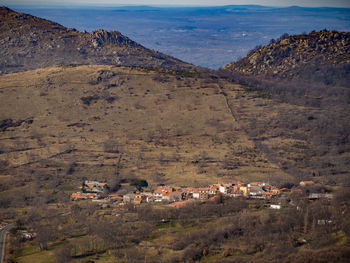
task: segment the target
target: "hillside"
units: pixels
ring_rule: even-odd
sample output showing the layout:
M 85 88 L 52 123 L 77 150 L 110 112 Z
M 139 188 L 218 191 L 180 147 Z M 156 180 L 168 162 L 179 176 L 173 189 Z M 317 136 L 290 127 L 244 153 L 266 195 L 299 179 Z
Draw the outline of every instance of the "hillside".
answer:
M 326 109 L 309 106 L 300 106 L 262 97 L 256 92 L 210 75 L 191 72 L 182 75 L 175 71 L 138 69 L 134 68 L 92 65 L 51 67 L 22 73 L 7 74 L 0 77 L 1 106 L 0 111 L 1 142 L 0 146 L 1 174 L 11 176 L 2 183 L 2 190 L 17 189 L 26 180 L 26 189 L 39 178 L 46 176 L 45 186 L 51 180 L 60 180 L 61 188 L 72 191 L 77 188 L 84 178 L 112 182 L 118 173 L 118 180 L 129 180 L 133 178 L 145 178 L 154 186 L 160 183 L 180 185 L 206 185 L 212 182 L 238 180 L 246 181 L 263 180 L 278 184 L 312 178 L 327 184 L 347 184 L 349 161 L 348 107 L 334 106 Z
M 107 181 L 115 178 L 116 170 L 123 175 L 123 179 L 144 177 L 155 185 L 161 183 L 205 185 L 217 180 L 264 180 L 279 183 L 287 181 L 295 182 L 317 176 L 322 182 L 347 184 L 350 148 L 348 93 L 342 87 L 319 85 L 310 89 L 310 82 L 296 88 L 279 81 L 264 83 L 263 88 L 254 82 L 237 81 L 233 72 L 233 81 L 243 85 L 232 84 L 232 79 L 226 75 L 221 79 L 217 73 L 165 69 L 163 68 L 188 69 L 192 67 L 165 55 L 154 56 L 155 52 L 146 49 L 116 32 L 99 31 L 92 33 L 82 33 L 36 17 L 17 13 L 2 7 L 1 33 L 5 35 L 11 33 L 11 37 L 3 38 L 2 60 L 4 72 L 17 71 L 57 64 L 69 64 L 65 66 L 48 67 L 23 73 L 9 74 L 1 77 L 1 114 L 0 119 L 2 172 L 11 175 L 21 174 L 17 182 L 22 181 L 25 173 L 31 181 L 36 177 L 27 173 L 33 171 L 69 178 L 65 186 L 72 190 L 84 178 L 97 179 Z M 269 70 L 256 62 L 267 60 L 271 62 L 270 68 L 277 67 L 289 72 L 294 72 L 298 69 L 288 64 L 297 54 L 305 63 L 298 64 L 311 68 L 315 60 L 322 60 L 319 66 L 336 64 L 333 69 L 339 66 L 346 68 L 348 56 L 348 33 L 322 31 L 314 32 L 307 36 L 291 36 L 249 54 L 247 58 L 225 68 L 232 70 L 236 64 L 241 66 L 243 73 L 238 72 L 243 81 L 247 73 L 268 76 Z M 275 54 L 277 62 L 281 50 L 289 50 L 289 56 L 277 63 L 271 56 Z M 119 64 L 114 66 L 94 65 L 77 66 L 71 64 Z M 121 66 L 120 64 L 148 66 L 143 68 Z M 321 48 L 324 52 L 316 52 L 311 46 Z M 243 61 L 256 61 L 255 67 Z M 22 64 L 22 67 L 8 67 Z
M 0 194 L 1 220 L 17 220 L 19 226 L 11 237 L 11 255 L 19 262 L 86 262 L 91 259 L 95 262 L 159 262 L 264 262 L 281 262 L 280 257 L 286 258 L 282 262 L 301 262 L 336 258 L 338 262 L 346 262 L 348 252 L 348 209 L 345 205 L 349 200 L 347 187 L 341 199 L 308 201 L 307 194 L 311 189 L 330 190 L 348 184 L 350 153 L 347 142 L 340 141 L 341 136 L 325 131 L 335 124 L 324 125 L 324 118 L 336 108 L 326 109 L 282 103 L 262 96 L 257 92 L 211 75 L 192 71 L 180 72 L 169 70 L 100 65 L 51 67 L 0 76 Z M 70 201 L 69 194 L 80 190 L 83 180 L 98 180 L 109 184 L 111 191 L 121 182 L 122 187 L 116 194 L 125 194 L 136 189 L 128 184 L 137 178 L 149 181 L 148 191 L 152 191 L 160 184 L 197 187 L 219 182 L 244 181 L 262 181 L 278 185 L 298 186 L 300 180 L 311 179 L 318 184 L 299 193 L 271 200 L 228 198 L 221 201 L 196 202 L 178 210 L 165 204 L 155 203 L 133 204 L 103 203 L 99 200 Z M 24 229 L 38 233 L 34 240 L 16 241 Z M 267 208 L 272 204 L 283 203 L 281 211 Z M 337 224 L 317 224 L 318 220 L 331 220 Z M 340 152 L 333 143 L 335 137 L 338 144 L 344 146 Z M 343 118 L 336 121 L 348 123 L 346 111 Z M 312 140 L 314 134 L 323 135 Z
M 246 65 L 249 74 L 227 70 L 220 71 L 200 70 L 175 59 L 146 49 L 116 32 L 99 31 L 91 33 L 80 33 L 51 22 L 2 8 L 5 19 L 1 21 L 2 46 L 0 57 L 3 61 L 0 79 L 0 225 L 10 227 L 14 221 L 5 250 L 8 262 L 200 262 L 347 262 L 349 257 L 350 115 L 350 93 L 340 78 L 335 82 L 319 84 L 306 78 L 291 82 L 284 74 L 269 79 L 267 71 L 255 74 L 256 68 Z M 292 53 L 311 58 L 302 65 L 314 71 L 315 59 L 322 70 L 328 68 L 341 73 L 347 66 L 346 39 L 336 53 L 326 52 L 322 58 L 303 49 Z M 289 67 L 281 60 L 283 71 L 301 70 L 301 66 Z M 291 72 L 290 79 L 298 78 Z
M 348 80 L 350 76 L 350 33 L 324 30 L 319 32 L 314 31 L 308 34 L 288 36 L 284 35 L 278 40 L 271 41 L 269 45 L 262 47 L 260 46 L 253 50 L 244 58 L 236 62 L 224 66 L 223 69 L 248 75 L 273 79 L 277 78 L 291 80 L 307 80 L 331 86 L 340 86 L 349 87 Z
M 116 31 L 109 32 L 105 30 L 99 30 L 89 33 L 66 28 L 56 23 L 26 14 L 16 12 L 5 7 L 0 7 L 0 69 L 1 73 L 17 72 L 42 67 L 57 65 L 82 64 L 99 64 L 153 67 L 162 67 L 176 69 L 189 69 L 194 67 L 172 57 L 145 48 Z
M 65 186 L 74 190 L 84 178 L 108 181 L 115 177 L 117 163 L 120 157 L 122 167 L 119 172 L 122 178 L 145 178 L 153 184 L 164 183 L 172 183 L 178 185 L 203 185 L 220 180 L 230 180 L 237 179 L 246 180 L 257 179 L 285 181 L 293 178 L 285 173 L 275 164 L 268 161 L 263 152 L 258 149 L 232 117 L 225 103 L 225 98 L 221 93 L 218 80 L 200 76 L 196 73 L 186 77 L 169 72 L 146 71 L 141 69 L 107 66 L 88 66 L 47 68 L 21 73 L 3 75 L 0 79 L 1 101 L 1 156 L 3 172 L 12 174 L 21 182 L 25 174 L 32 180 L 31 169 L 37 174 L 59 175 L 62 180 L 68 179 Z

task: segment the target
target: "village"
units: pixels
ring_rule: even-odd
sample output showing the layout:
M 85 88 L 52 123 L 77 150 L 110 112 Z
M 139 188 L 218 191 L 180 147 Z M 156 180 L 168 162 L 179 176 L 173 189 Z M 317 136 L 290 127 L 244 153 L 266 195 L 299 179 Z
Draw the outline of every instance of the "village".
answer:
M 107 183 L 103 183 L 96 181 L 90 181 L 86 180 L 83 184 L 81 192 L 72 193 L 70 197 L 71 201 L 87 200 L 90 199 L 94 202 L 100 203 L 103 206 L 115 206 L 122 207 L 129 204 L 139 205 L 143 203 L 160 203 L 171 207 L 180 208 L 194 202 L 214 201 L 220 198 L 238 198 L 262 200 L 275 200 L 288 197 L 291 193 L 303 193 L 305 187 L 314 185 L 314 181 L 301 181 L 298 187 L 294 187 L 290 189 L 286 188 L 279 188 L 264 182 L 258 182 L 244 183 L 240 182 L 220 183 L 210 185 L 207 187 L 194 188 L 196 187 L 180 187 L 164 185 L 158 185 L 154 191 L 145 191 L 140 187 L 135 191 L 124 194 L 105 194 L 108 187 Z M 330 193 L 313 192 L 308 194 L 308 199 L 311 200 L 323 198 L 332 199 L 333 195 Z M 274 204 L 270 204 L 270 208 L 275 209 L 281 209 L 281 202 L 279 201 Z

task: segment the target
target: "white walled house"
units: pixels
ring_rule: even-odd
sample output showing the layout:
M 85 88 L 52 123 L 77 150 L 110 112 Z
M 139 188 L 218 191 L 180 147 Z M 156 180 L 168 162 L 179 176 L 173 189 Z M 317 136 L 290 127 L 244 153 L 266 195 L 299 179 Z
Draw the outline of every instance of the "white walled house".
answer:
M 199 191 L 195 191 L 194 193 L 193 191 L 193 199 L 199 199 L 200 198 L 200 194 Z
M 220 192 L 226 195 L 227 194 L 228 188 L 224 185 L 219 185 L 219 192 Z

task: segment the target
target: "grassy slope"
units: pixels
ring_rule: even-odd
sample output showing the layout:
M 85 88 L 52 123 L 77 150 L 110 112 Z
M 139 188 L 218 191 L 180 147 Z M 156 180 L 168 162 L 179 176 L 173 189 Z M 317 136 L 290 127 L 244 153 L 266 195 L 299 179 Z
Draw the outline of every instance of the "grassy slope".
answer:
M 15 122 L 22 120 L 34 120 L 2 131 L 0 139 L 1 149 L 0 159 L 9 161 L 8 167 L 2 167 L 2 186 L 8 184 L 9 188 L 1 191 L 0 197 L 9 196 L 18 198 L 21 192 L 41 193 L 41 198 L 64 195 L 63 191 L 77 191 L 83 178 L 111 181 L 115 173 L 115 165 L 122 153 L 120 177 L 124 178 L 131 174 L 148 180 L 152 186 L 160 182 L 182 185 L 203 185 L 221 180 L 254 180 L 289 181 L 298 176 L 290 169 L 288 175 L 281 167 L 292 158 L 302 159 L 306 157 L 305 147 L 313 148 L 312 143 L 290 136 L 272 134 L 273 127 L 265 126 L 264 133 L 253 135 L 245 133 L 256 119 L 263 124 L 283 112 L 312 113 L 313 108 L 281 103 L 265 98 L 257 97 L 240 86 L 196 73 L 188 73 L 186 78 L 179 73 L 110 66 L 80 66 L 76 67 L 53 67 L 15 74 L 1 75 L 0 80 L 1 101 L 0 106 L 1 120 L 11 119 Z M 237 216 L 241 217 L 243 222 L 251 223 L 252 216 L 268 216 L 270 210 L 257 209 L 253 206 L 242 213 L 220 218 L 188 220 L 191 224 L 182 226 L 176 221 L 156 227 L 148 237 L 132 248 L 140 251 L 151 258 L 160 257 L 166 259 L 181 254 L 185 250 L 174 250 L 170 248 L 173 241 L 181 235 L 193 234 L 200 229 L 218 229 L 237 221 Z M 218 248 L 212 247 L 210 255 L 201 258 L 209 262 L 240 259 L 263 261 L 271 255 L 268 250 L 247 255 L 250 245 L 249 239 L 238 238 L 222 242 Z M 49 251 L 39 251 L 35 240 L 25 244 L 21 255 L 17 258 L 19 262 L 49 262 L 55 259 L 55 254 L 62 244 L 59 240 L 49 244 Z M 323 255 L 328 251 L 342 249 L 343 244 L 337 244 L 317 250 L 309 249 L 308 245 L 292 252 L 301 256 L 311 253 Z M 52 203 L 53 210 L 62 208 L 61 218 L 67 218 L 64 223 L 70 222 L 69 206 L 55 206 L 61 201 L 57 200 Z M 102 250 L 96 262 L 124 262 Z M 92 240 L 91 236 L 73 237 L 63 242 L 84 245 L 85 240 Z M 59 175 L 60 188 L 56 193 L 49 182 Z M 236 168 L 231 170 L 223 169 L 225 159 L 234 161 Z M 273 150 L 265 155 L 257 138 L 267 137 L 261 142 Z M 95 218 L 115 220 L 116 216 L 100 215 Z M 94 97 L 87 106 L 80 98 Z M 75 258 L 73 262 L 85 262 L 86 258 Z M 292 132 L 304 132 L 303 126 Z M 248 231 L 254 231 L 254 227 L 247 226 Z M 154 176 L 157 171 L 165 176 Z M 229 250 L 228 259 L 223 255 Z M 41 199 L 28 200 L 36 203 Z
M 347 185 L 347 180 L 349 168 L 350 153 L 349 149 L 348 130 L 349 123 L 347 118 L 349 110 L 348 104 L 338 104 L 330 103 L 320 106 L 311 104 L 307 105 L 299 105 L 286 102 L 282 102 L 277 99 L 266 99 L 263 95 L 256 91 L 238 90 L 231 90 L 228 86 L 224 88 L 228 101 L 239 123 L 245 130 L 251 139 L 258 143 L 258 148 L 264 151 L 269 160 L 293 176 L 297 182 L 301 180 L 310 179 L 322 182 L 326 184 L 334 184 Z
M 79 186 L 83 177 L 101 180 L 108 180 L 114 176 L 116 163 L 122 152 L 121 175 L 125 176 L 131 173 L 138 177 L 145 178 L 153 183 L 165 182 L 182 185 L 215 183 L 219 180 L 245 180 L 272 179 L 287 176 L 274 164 L 270 163 L 248 138 L 239 125 L 231 116 L 219 87 L 225 85 L 229 88 L 232 84 L 198 76 L 184 77 L 170 73 L 166 74 L 148 70 L 123 67 L 101 66 L 80 66 L 78 67 L 54 67 L 14 74 L 2 75 L 0 80 L 1 102 L 0 106 L 1 120 L 6 119 L 20 120 L 33 119 L 33 124 L 25 123 L 17 127 L 11 127 L 1 133 L 1 160 L 9 160 L 11 174 L 32 168 L 37 171 L 41 169 L 52 175 L 58 170 L 59 175 L 64 175 L 64 168 L 73 164 L 74 172 L 70 175 L 65 175 L 72 188 Z M 238 165 L 232 170 L 222 169 L 224 159 L 234 159 Z M 81 97 L 99 96 L 88 105 L 84 104 Z M 202 166 L 194 162 L 199 155 L 208 160 Z M 120 152 L 107 152 L 112 146 Z M 154 176 L 155 173 L 165 173 L 164 177 Z M 108 102 L 105 98 L 114 98 L 114 102 Z

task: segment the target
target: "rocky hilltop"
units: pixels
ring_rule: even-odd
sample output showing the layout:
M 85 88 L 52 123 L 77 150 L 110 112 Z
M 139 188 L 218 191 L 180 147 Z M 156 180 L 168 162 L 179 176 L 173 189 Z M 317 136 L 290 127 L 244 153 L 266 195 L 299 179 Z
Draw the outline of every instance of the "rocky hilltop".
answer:
M 146 48 L 124 36 L 119 32 L 115 31 L 109 32 L 105 30 L 98 30 L 91 33 L 85 32 L 79 32 L 74 29 L 69 29 L 59 24 L 43 19 L 26 14 L 16 12 L 5 7 L 0 7 L 0 69 L 1 73 L 6 73 L 15 72 L 55 65 L 70 64 L 100 64 L 151 67 L 161 67 L 175 69 L 191 69 L 193 66 L 174 58 Z
M 227 65 L 222 68 L 224 69 L 249 75 L 279 78 L 311 80 L 318 82 L 322 82 L 327 85 L 339 85 L 344 86 L 348 85 L 349 74 L 350 70 L 350 33 L 324 30 L 319 32 L 314 31 L 308 34 L 288 36 L 287 33 L 278 40 L 272 40 L 269 45 L 262 47 L 258 47 L 253 50 L 244 58 L 236 62 Z

